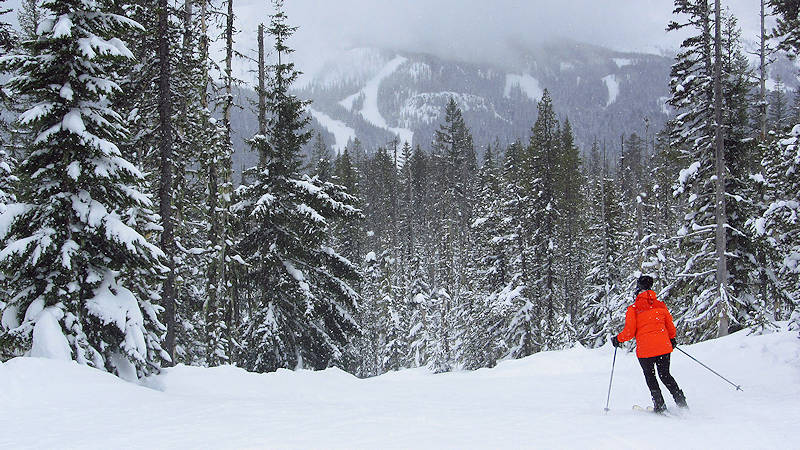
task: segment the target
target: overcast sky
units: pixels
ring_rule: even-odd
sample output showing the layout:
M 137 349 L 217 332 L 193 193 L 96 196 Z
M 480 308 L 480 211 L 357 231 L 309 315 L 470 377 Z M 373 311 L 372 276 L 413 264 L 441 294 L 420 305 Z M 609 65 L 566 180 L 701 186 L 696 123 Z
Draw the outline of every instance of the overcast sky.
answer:
M 532 44 L 562 38 L 602 45 L 616 50 L 653 52 L 677 48 L 681 37 L 664 31 L 673 10 L 673 0 L 287 0 L 285 5 L 290 24 L 300 27 L 290 44 L 297 50 L 296 61 L 299 69 L 311 74 L 318 69 L 324 60 L 339 51 L 357 46 L 374 46 L 429 53 L 473 61 L 484 61 L 502 53 L 509 41 Z M 238 28 L 237 49 L 243 53 L 255 55 L 257 25 L 268 22 L 272 9 L 270 0 L 234 0 Z M 723 0 L 723 6 L 729 6 L 740 21 L 746 39 L 754 39 L 758 33 L 758 0 Z M 247 63 L 239 62 L 239 73 L 247 72 Z M 11 0 L 7 4 L 13 7 L 21 0 Z
M 320 65 L 320 61 L 337 50 L 367 45 L 426 52 L 469 60 L 486 60 L 488 55 L 501 53 L 509 41 L 533 44 L 544 41 L 562 38 L 597 44 L 619 50 L 655 52 L 678 47 L 681 37 L 664 31 L 673 11 L 673 0 L 341 0 L 331 1 L 309 0 L 287 0 L 286 6 L 289 22 L 301 26 L 291 44 L 297 49 L 297 61 L 300 68 L 311 74 Z M 255 30 L 259 22 L 267 22 L 272 9 L 268 0 L 238 0 L 238 11 L 241 34 L 238 39 L 244 48 L 255 48 Z M 755 38 L 758 33 L 758 0 L 723 0 L 723 6 L 729 6 L 740 20 L 746 38 Z

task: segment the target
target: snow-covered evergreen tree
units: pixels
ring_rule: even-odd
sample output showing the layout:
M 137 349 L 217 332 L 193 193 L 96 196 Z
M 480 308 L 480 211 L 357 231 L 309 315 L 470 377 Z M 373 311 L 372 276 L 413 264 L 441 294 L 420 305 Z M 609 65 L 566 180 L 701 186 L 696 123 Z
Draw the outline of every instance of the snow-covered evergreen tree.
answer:
M 669 30 L 689 29 L 690 36 L 684 40 L 671 73 L 670 87 L 672 94 L 668 102 L 680 112 L 670 123 L 671 144 L 681 150 L 684 167 L 680 173 L 673 193 L 685 198 L 687 211 L 684 217 L 684 222 L 678 233 L 681 243 L 680 251 L 684 260 L 674 283 L 668 289 L 673 297 L 683 303 L 672 313 L 683 325 L 680 329 L 694 340 L 707 338 L 717 334 L 719 314 L 729 315 L 734 308 L 734 298 L 725 286 L 720 291 L 716 276 L 717 270 L 716 237 L 717 220 L 715 203 L 716 183 L 714 137 L 714 116 L 712 18 L 708 0 L 675 0 L 675 13 L 685 17 L 684 23 L 670 22 Z
M 530 197 L 526 195 L 523 186 L 524 181 L 527 176 L 524 149 L 520 142 L 515 142 L 506 149 L 502 175 L 504 184 L 501 226 L 497 235 L 492 237 L 492 243 L 503 247 L 508 257 L 508 271 L 503 284 L 497 286 L 489 294 L 488 302 L 493 310 L 506 314 L 508 318 L 503 333 L 506 337 L 509 357 L 519 358 L 531 355 L 541 349 L 541 342 L 537 332 L 539 328 L 533 297 L 536 292 L 533 288 L 534 280 L 529 246 L 530 239 L 526 219 L 531 208 Z
M 161 308 L 155 304 L 164 253 L 142 236 L 153 231 L 152 201 L 140 191 L 144 175 L 122 155 L 116 143 L 123 141 L 127 132 L 122 117 L 109 107 L 118 91 L 119 63 L 133 56 L 119 36 L 123 30 L 140 26 L 127 18 L 109 12 L 104 5 L 88 0 L 45 0 L 46 19 L 39 26 L 37 40 L 24 43 L 28 54 L 5 56 L 0 65 L 17 73 L 8 85 L 18 93 L 30 97 L 34 106 L 21 115 L 18 122 L 34 131 L 37 139 L 19 168 L 21 186 L 17 201 L 2 214 L 0 236 L 7 244 L 0 254 L 0 265 L 13 286 L 14 294 L 3 313 L 4 341 L 31 355 L 71 359 L 132 379 L 157 372 L 165 355 L 160 345 L 163 326 L 157 317 Z
M 305 112 L 306 103 L 290 93 L 289 88 L 298 75 L 293 64 L 285 60 L 291 51 L 286 42 L 295 29 L 287 24 L 282 2 L 274 1 L 275 14 L 271 16 L 269 33 L 275 40 L 274 47 L 278 61 L 274 66 L 267 99 L 268 107 L 271 112 L 265 135 L 256 135 L 251 141 L 253 147 L 266 153 L 265 165 L 259 168 L 252 183 L 242 191 L 243 199 L 239 207 L 249 224 L 239 247 L 248 267 L 248 278 L 261 280 L 252 295 L 255 305 L 242 338 L 242 362 L 250 371 L 270 371 L 281 367 L 298 368 L 305 367 L 322 368 L 339 363 L 349 340 L 359 328 L 352 315 L 358 296 L 350 284 L 359 278 L 357 268 L 331 247 L 333 221 L 341 219 L 358 219 L 361 213 L 351 205 L 355 199 L 340 186 L 300 175 L 300 154 L 302 146 L 311 138 L 306 128 L 310 119 Z
M 624 266 L 622 216 L 619 188 L 614 179 L 609 176 L 606 164 L 602 163 L 600 172 L 595 174 L 596 178 L 591 181 L 589 190 L 588 233 L 589 251 L 588 269 L 585 276 L 584 313 L 581 317 L 580 332 L 580 341 L 591 348 L 602 345 L 606 342 L 608 334 L 616 334 L 623 324 L 625 306 L 630 300 L 622 280 L 626 276 L 622 272 Z

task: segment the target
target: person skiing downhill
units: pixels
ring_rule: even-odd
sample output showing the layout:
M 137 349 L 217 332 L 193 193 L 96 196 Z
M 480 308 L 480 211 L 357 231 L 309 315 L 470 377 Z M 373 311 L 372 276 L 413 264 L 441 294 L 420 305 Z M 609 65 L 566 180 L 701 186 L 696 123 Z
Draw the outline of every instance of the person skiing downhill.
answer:
M 685 396 L 672 376 L 669 371 L 670 361 L 670 354 L 677 345 L 676 338 L 677 333 L 671 316 L 665 304 L 656 298 L 656 293 L 652 290 L 653 278 L 649 276 L 641 276 L 637 281 L 637 288 L 634 304 L 627 308 L 624 329 L 617 336 L 611 337 L 612 344 L 616 347 L 620 347 L 622 342 L 635 338 L 638 358 L 654 403 L 654 411 L 660 413 L 666 412 L 666 405 L 656 378 L 656 369 L 661 380 L 673 396 L 676 404 L 683 409 L 687 407 Z

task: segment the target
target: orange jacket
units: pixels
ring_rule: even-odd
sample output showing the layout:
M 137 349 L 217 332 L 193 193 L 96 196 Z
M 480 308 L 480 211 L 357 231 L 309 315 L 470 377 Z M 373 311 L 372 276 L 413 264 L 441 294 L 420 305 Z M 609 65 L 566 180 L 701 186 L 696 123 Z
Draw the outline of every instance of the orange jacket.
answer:
M 646 358 L 671 353 L 673 349 L 670 340 L 676 337 L 676 330 L 671 316 L 664 303 L 656 299 L 656 293 L 651 290 L 640 292 L 633 305 L 627 308 L 624 330 L 616 336 L 621 343 L 636 337 L 637 357 Z

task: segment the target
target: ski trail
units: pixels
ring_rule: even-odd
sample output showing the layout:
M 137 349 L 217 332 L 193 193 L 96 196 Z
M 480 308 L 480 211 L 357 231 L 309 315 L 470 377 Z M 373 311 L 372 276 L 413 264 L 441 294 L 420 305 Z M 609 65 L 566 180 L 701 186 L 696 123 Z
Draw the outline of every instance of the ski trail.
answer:
M 339 102 L 339 104 L 351 111 L 355 100 L 358 96 L 364 95 L 363 107 L 358 112 L 366 121 L 375 126 L 389 131 L 398 136 L 401 144 L 405 142 L 412 143 L 413 137 L 413 131 L 409 129 L 398 127 L 391 127 L 381 113 L 378 105 L 379 89 L 381 84 L 385 79 L 393 74 L 401 66 L 409 60 L 407 58 L 398 55 L 387 63 L 374 77 L 370 79 L 360 91 L 350 96 Z

